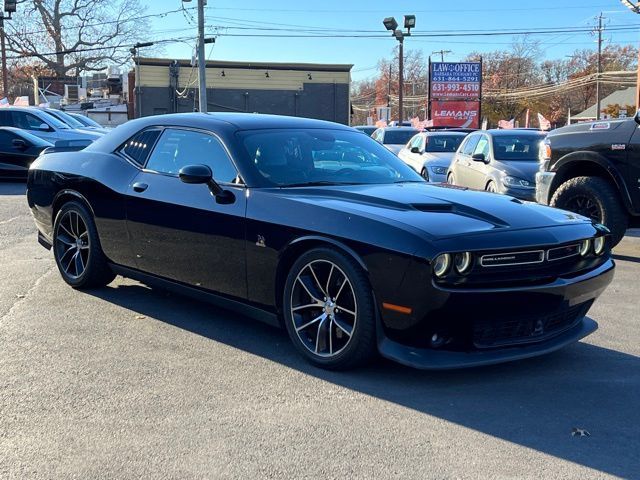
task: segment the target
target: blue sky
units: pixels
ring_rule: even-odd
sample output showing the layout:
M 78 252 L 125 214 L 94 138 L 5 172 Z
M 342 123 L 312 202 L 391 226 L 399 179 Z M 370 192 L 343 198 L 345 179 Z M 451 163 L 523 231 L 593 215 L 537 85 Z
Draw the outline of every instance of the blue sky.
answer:
M 439 31 L 518 29 L 564 27 L 587 27 L 595 24 L 595 17 L 603 11 L 608 25 L 640 25 L 640 15 L 633 14 L 617 0 L 538 0 L 533 2 L 458 0 L 454 2 L 413 1 L 333 0 L 314 2 L 279 0 L 210 0 L 206 10 L 208 30 L 212 33 L 217 25 L 221 34 L 289 34 L 281 30 L 246 30 L 230 28 L 251 26 L 276 29 L 287 28 L 291 25 L 341 30 L 385 33 L 381 20 L 386 16 L 395 16 L 400 23 L 403 15 L 413 13 L 417 18 L 416 31 L 425 33 Z M 375 65 L 381 57 L 389 56 L 396 42 L 390 38 L 268 38 L 220 36 L 214 46 L 207 46 L 207 58 L 224 60 L 325 63 L 341 63 L 354 64 L 353 79 L 358 80 L 375 74 Z M 434 51 L 443 49 L 453 51 L 446 58 L 452 61 L 459 60 L 472 51 L 489 51 L 509 47 L 515 36 L 496 37 L 410 38 L 405 41 L 405 49 L 421 49 L 426 57 Z M 195 37 L 195 8 L 186 13 L 175 13 L 162 18 L 152 18 L 149 39 L 185 38 L 186 43 L 165 44 L 163 56 L 174 58 L 190 58 L 194 42 L 189 36 Z M 579 48 L 595 48 L 595 38 L 587 32 L 532 36 L 528 38 L 540 40 L 545 58 L 560 58 Z M 604 32 L 606 43 L 637 44 L 640 38 L 638 29 L 621 32 Z M 152 14 L 180 8 L 180 0 L 142 0 Z M 183 4 L 187 7 L 195 7 L 195 1 Z

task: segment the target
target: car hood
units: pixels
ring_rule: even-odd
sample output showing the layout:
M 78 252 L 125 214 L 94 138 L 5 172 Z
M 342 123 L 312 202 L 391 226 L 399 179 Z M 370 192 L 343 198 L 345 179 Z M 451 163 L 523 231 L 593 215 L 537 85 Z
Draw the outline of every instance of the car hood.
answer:
M 495 161 L 493 166 L 497 170 L 504 173 L 506 175 L 517 177 L 535 183 L 535 176 L 539 169 L 539 164 L 535 161 L 509 161 L 507 162 Z
M 392 224 L 439 239 L 462 235 L 504 230 L 537 229 L 574 223 L 590 223 L 586 218 L 569 212 L 519 200 L 509 196 L 476 191 L 448 185 L 430 184 L 424 182 L 387 185 L 374 185 L 320 188 L 310 187 L 280 190 L 286 195 L 292 194 L 293 200 L 340 211 L 347 214 L 381 221 Z
M 109 133 L 110 130 L 103 128 L 93 127 L 88 126 L 79 128 L 77 129 L 83 132 L 88 132 L 97 134 L 102 135 Z

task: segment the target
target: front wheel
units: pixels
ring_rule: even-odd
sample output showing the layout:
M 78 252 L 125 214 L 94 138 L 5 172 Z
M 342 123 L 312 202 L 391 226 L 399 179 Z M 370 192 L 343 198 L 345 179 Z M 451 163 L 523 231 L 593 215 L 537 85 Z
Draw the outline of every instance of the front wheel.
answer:
M 420 174 L 426 181 L 429 181 L 429 176 L 426 168 L 423 168 Z
M 451 185 L 455 185 L 455 178 L 453 173 L 449 173 L 447 177 L 447 183 Z
M 114 279 L 115 275 L 109 267 L 100 245 L 97 231 L 92 217 L 87 208 L 79 202 L 72 201 L 63 205 L 56 216 L 53 232 L 53 244 L 54 256 L 57 266 L 64 281 L 73 287 L 77 289 L 105 286 Z
M 595 222 L 603 224 L 611 230 L 614 245 L 618 244 L 624 236 L 628 223 L 628 217 L 614 187 L 607 180 L 597 177 L 575 177 L 561 184 L 554 194 L 550 202 L 551 206 L 571 211 L 589 218 Z
M 283 302 L 285 324 L 289 335 L 296 349 L 311 363 L 322 368 L 341 370 L 347 369 L 367 363 L 376 352 L 375 317 L 375 307 L 371 288 L 362 268 L 350 258 L 335 250 L 328 248 L 319 248 L 307 252 L 300 257 L 291 268 L 285 285 Z

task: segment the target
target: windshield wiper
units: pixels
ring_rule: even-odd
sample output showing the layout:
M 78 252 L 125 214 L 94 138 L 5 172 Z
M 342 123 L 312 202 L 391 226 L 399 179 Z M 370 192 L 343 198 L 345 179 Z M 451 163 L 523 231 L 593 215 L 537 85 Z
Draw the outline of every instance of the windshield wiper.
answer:
M 311 181 L 307 182 L 303 182 L 283 185 L 279 186 L 282 188 L 296 187 L 317 186 L 332 186 L 355 185 L 362 185 L 362 183 L 354 182 L 346 182 L 324 181 Z

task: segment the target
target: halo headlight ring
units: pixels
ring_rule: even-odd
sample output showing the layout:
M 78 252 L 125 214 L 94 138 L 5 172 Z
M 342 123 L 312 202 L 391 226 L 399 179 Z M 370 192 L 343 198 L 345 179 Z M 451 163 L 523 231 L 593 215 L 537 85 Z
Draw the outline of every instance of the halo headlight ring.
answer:
M 591 251 L 591 246 L 592 242 L 591 239 L 585 239 L 587 240 L 583 240 L 580 244 L 580 248 L 579 252 L 582 257 L 584 257 L 588 256 Z
M 594 251 L 595 255 L 600 256 L 604 253 L 606 245 L 606 238 L 603 236 L 599 236 L 594 238 L 593 243 Z
M 434 275 L 439 278 L 443 278 L 449 272 L 451 264 L 451 254 L 445 253 L 437 256 L 433 261 L 432 266 Z
M 460 253 L 457 253 L 454 258 L 454 263 L 455 269 L 458 274 L 465 275 L 470 271 L 473 264 L 473 260 L 472 256 L 470 252 L 464 252 Z

